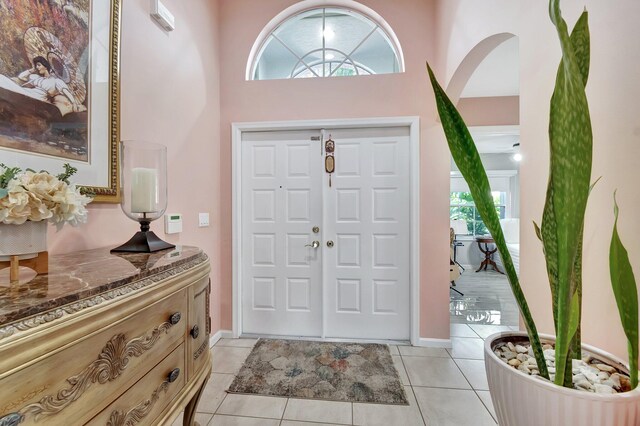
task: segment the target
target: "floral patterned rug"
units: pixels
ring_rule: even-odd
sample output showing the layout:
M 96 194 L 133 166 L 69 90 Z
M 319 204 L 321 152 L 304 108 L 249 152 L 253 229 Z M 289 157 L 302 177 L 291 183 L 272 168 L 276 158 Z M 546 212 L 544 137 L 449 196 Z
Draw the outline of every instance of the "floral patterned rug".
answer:
M 387 404 L 409 404 L 387 345 L 379 344 L 366 344 L 260 339 L 256 344 L 229 389 L 229 393 L 256 394 L 263 395 L 354 402 L 365 402 Z

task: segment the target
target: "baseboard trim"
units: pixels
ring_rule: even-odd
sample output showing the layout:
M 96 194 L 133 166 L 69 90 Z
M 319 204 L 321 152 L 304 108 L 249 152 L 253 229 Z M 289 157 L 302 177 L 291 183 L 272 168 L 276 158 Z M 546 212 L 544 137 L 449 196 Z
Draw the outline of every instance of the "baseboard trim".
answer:
M 213 347 L 220 339 L 225 338 L 233 338 L 233 332 L 230 330 L 218 330 L 217 332 L 210 337 L 210 347 Z
M 419 338 L 417 342 L 416 342 L 414 346 L 420 347 L 443 348 L 448 349 L 452 348 L 452 343 L 450 339 L 446 339 L 424 338 Z

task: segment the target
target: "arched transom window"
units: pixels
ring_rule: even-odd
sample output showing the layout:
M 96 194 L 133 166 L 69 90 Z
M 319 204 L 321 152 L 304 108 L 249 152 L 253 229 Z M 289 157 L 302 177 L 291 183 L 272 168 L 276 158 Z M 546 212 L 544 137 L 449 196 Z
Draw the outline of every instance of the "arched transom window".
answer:
M 340 7 L 321 7 L 294 14 L 280 21 L 273 30 L 263 35 L 256 55 L 250 58 L 251 64 L 248 79 L 257 80 L 368 75 L 375 74 L 396 73 L 404 71 L 401 50 L 396 38 L 385 22 L 354 10 Z

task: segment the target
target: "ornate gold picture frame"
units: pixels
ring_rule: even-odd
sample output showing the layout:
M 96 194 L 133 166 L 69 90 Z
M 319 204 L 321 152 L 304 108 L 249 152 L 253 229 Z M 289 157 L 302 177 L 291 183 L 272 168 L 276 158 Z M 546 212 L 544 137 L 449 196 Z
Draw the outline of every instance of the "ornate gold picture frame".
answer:
M 95 195 L 95 202 L 116 203 L 120 201 L 118 148 L 120 137 L 120 84 L 119 80 L 121 0 L 0 0 L 0 70 L 0 162 L 25 169 L 46 170 L 54 174 L 60 173 L 65 162 L 78 169 L 73 181 Z

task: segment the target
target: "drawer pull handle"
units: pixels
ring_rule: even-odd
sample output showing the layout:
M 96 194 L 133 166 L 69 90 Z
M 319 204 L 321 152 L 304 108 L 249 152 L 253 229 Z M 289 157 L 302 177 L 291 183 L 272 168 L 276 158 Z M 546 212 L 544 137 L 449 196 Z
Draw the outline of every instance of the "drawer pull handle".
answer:
M 178 368 L 174 368 L 169 374 L 167 379 L 169 383 L 173 383 L 176 379 L 177 380 L 180 374 L 180 369 Z
M 180 312 L 176 312 L 170 316 L 169 321 L 171 325 L 176 325 L 180 322 L 181 318 L 181 314 Z
M 155 404 L 160 398 L 162 393 L 167 394 L 169 384 L 174 382 L 178 377 L 180 372 L 180 368 L 174 368 L 167 377 L 153 392 L 150 398 L 143 401 L 131 409 L 127 412 L 120 410 L 114 410 L 111 414 L 106 426 L 119 426 L 134 425 L 141 422 L 152 410 Z
M 21 414 L 17 413 L 12 413 L 0 418 L 0 426 L 16 426 L 20 424 L 23 420 L 24 418 Z
M 196 339 L 199 335 L 199 329 L 198 325 L 194 325 L 190 333 L 193 339 Z

